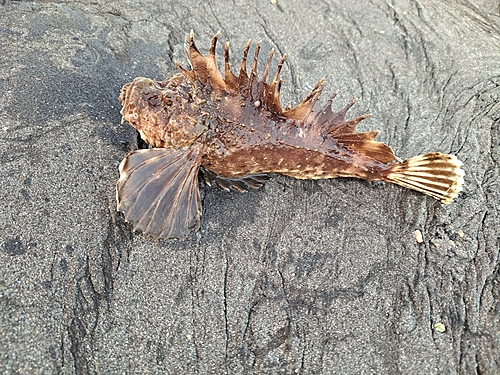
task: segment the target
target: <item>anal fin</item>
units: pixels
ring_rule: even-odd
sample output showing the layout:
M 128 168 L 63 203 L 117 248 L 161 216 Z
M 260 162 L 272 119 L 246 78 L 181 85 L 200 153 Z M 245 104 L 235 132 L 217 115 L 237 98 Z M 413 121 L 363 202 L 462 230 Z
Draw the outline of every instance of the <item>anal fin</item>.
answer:
M 201 208 L 198 181 L 198 172 L 201 160 L 201 155 L 197 147 L 182 149 L 168 149 L 158 148 L 138 150 L 127 155 L 120 165 L 120 178 L 117 183 L 117 193 L 118 211 L 123 212 L 126 220 L 132 223 L 134 230 L 140 230 L 155 238 L 185 238 L 190 230 L 197 230 L 200 222 Z

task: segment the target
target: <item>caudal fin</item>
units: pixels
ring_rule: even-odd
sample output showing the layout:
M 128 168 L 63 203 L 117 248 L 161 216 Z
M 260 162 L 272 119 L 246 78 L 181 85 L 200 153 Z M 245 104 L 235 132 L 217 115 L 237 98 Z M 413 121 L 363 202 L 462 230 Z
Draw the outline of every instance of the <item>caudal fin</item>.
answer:
M 450 204 L 463 188 L 464 178 L 464 171 L 460 168 L 463 164 L 453 155 L 443 154 L 438 152 L 434 152 L 411 158 L 400 163 L 394 164 L 387 175 L 385 180 L 429 195 L 439 200 L 444 204 Z

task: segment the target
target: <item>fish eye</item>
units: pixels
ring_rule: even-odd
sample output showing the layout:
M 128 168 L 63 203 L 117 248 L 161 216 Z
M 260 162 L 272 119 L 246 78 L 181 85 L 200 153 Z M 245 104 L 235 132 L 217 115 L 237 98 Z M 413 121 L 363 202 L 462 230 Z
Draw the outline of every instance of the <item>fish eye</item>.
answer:
M 170 95 L 167 93 L 162 93 L 161 98 L 161 99 L 167 106 L 171 106 L 173 103 L 172 99 L 172 95 Z
M 171 90 L 163 90 L 161 96 L 162 101 L 168 106 L 171 106 L 173 103 L 172 99 L 174 98 L 175 94 L 175 92 Z

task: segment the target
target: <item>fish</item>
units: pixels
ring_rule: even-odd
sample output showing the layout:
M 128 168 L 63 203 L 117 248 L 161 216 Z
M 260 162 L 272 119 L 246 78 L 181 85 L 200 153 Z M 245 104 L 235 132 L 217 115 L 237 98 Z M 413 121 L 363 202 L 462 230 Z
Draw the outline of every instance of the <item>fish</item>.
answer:
M 326 81 L 321 78 L 307 97 L 295 106 L 282 107 L 280 102 L 281 72 L 287 55 L 282 56 L 271 79 L 270 67 L 274 57 L 274 48 L 269 53 L 261 76 L 257 72 L 260 42 L 256 43 L 252 61 L 248 57 L 251 45 L 250 40 L 246 43 L 237 75 L 229 65 L 229 42 L 224 45 L 223 75 L 217 66 L 216 49 L 219 33 L 212 38 L 209 51 L 206 56 L 197 49 L 192 29 L 186 43 L 186 52 L 191 68 L 187 69 L 174 62 L 178 72 L 162 82 L 140 76 L 124 85 L 120 92 L 122 123 L 127 122 L 136 129 L 150 148 L 131 151 L 119 165 L 120 176 L 116 186 L 117 208 L 132 225 L 134 230 L 138 230 L 155 239 L 185 239 L 191 231 L 199 230 L 202 211 L 198 176 L 200 172 L 207 185 L 214 183 L 222 189 L 242 192 L 261 187 L 273 172 L 298 179 L 329 179 L 339 177 L 351 177 L 372 181 L 386 181 L 426 194 L 445 204 L 451 203 L 463 189 L 465 173 L 460 162 L 455 155 L 432 152 L 400 161 L 389 146 L 375 140 L 380 131 L 357 132 L 355 126 L 369 114 L 346 120 L 346 113 L 357 101 L 352 101 L 336 112 L 332 110 L 332 103 L 338 91 L 334 92 L 322 106 L 319 101 Z M 248 73 L 247 62 L 252 64 Z

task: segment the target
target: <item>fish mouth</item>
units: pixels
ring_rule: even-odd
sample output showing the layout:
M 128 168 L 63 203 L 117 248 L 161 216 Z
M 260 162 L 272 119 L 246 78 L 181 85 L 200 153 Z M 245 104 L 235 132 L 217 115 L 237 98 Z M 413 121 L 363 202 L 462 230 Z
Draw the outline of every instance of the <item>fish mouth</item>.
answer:
M 157 89 L 155 86 L 155 81 L 151 79 L 143 77 L 138 77 L 134 79 L 134 81 L 126 84 L 121 88 L 120 94 L 118 98 L 120 102 L 124 105 L 128 102 L 130 102 L 132 98 L 139 96 L 143 94 L 147 95 L 151 90 Z
M 146 98 L 154 91 L 159 89 L 155 85 L 155 81 L 151 79 L 143 77 L 137 77 L 131 82 L 124 85 L 121 90 L 118 98 L 122 105 L 120 113 L 122 117 L 121 123 L 128 122 L 137 129 L 140 130 L 139 117 L 138 110 L 141 106 L 141 102 Z
M 120 93 L 118 99 L 122 105 L 124 104 L 127 93 L 129 89 L 132 84 L 133 83 L 127 83 L 121 88 Z

